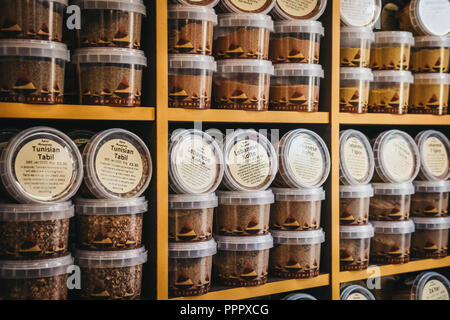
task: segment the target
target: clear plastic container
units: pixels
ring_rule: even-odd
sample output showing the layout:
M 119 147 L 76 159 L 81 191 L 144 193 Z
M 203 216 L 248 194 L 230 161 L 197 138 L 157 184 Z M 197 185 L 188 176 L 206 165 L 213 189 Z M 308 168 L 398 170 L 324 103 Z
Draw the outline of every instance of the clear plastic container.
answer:
M 70 253 L 62 257 L 57 258 L 27 261 L 0 260 L 0 300 L 66 300 L 68 295 L 67 284 L 69 267 L 73 265 L 73 259 Z
M 43 203 L 60 202 L 70 199 L 77 191 L 81 184 L 83 177 L 83 167 L 81 155 L 73 141 L 63 133 L 50 127 L 32 127 L 14 136 L 3 151 L 0 162 L 0 173 L 3 186 L 10 196 L 20 203 Z
M 340 4 L 340 18 L 341 22 L 344 26 L 361 27 L 373 27 L 378 20 L 381 12 L 382 2 L 381 0 L 365 0 L 362 2 L 359 0 L 342 0 Z
M 340 270 L 344 271 L 363 270 L 368 268 L 369 264 L 369 255 L 371 243 L 371 239 L 374 235 L 374 229 L 371 223 L 364 225 L 344 226 L 340 226 Z
M 215 222 L 215 234 L 229 236 L 257 236 L 267 234 L 269 229 L 270 213 L 270 206 L 274 201 L 274 195 L 271 190 L 247 192 L 239 191 L 218 191 L 219 203 L 214 220 Z
M 270 43 L 269 56 L 273 63 L 297 63 L 318 64 L 319 62 L 320 48 L 320 41 L 324 34 L 324 28 L 321 22 L 317 21 L 301 20 L 286 20 L 282 21 L 276 21 L 274 24 L 274 32 L 271 36 Z
M 177 54 L 171 54 L 169 57 L 169 70 L 168 79 L 169 91 L 168 95 L 169 99 L 168 103 L 169 107 L 174 108 L 206 109 L 210 109 L 211 105 L 211 97 L 213 74 L 216 70 L 216 63 L 212 57 L 203 55 Z
M 213 238 L 209 241 L 194 243 L 169 243 L 169 265 L 168 269 L 169 277 L 169 295 L 174 297 L 185 296 L 193 296 L 202 295 L 208 292 L 211 285 L 213 256 L 217 251 L 217 245 Z
M 370 258 L 372 263 L 381 264 L 401 264 L 409 262 L 410 258 L 411 236 L 415 229 L 414 223 L 411 219 L 406 221 L 371 221 L 375 229 L 375 234 L 371 241 L 371 249 Z
M 414 194 L 414 188 L 413 184 L 409 182 L 410 183 L 373 183 L 372 185 L 374 189 L 374 195 L 370 202 L 369 216 L 371 220 L 391 221 L 408 220 L 410 216 L 411 195 Z
M 69 0 L 6 0 L 2 2 L 2 9 L 0 13 L 0 20 L 2 24 L 0 28 L 0 38 L 20 38 L 46 40 L 53 41 L 57 41 L 61 42 L 63 37 L 63 16 Z
M 429 258 L 435 258 L 437 259 L 446 257 L 448 254 L 448 246 L 450 222 L 450 217 L 438 217 L 440 218 L 433 217 L 429 218 L 421 217 L 414 217 L 413 219 L 415 226 L 415 231 L 412 236 L 411 251 L 411 257 L 426 259 Z
M 169 188 L 176 193 L 201 194 L 214 192 L 221 182 L 224 171 L 224 164 L 222 148 L 215 141 L 211 136 L 199 130 L 193 129 L 187 130 L 183 129 L 170 137 L 169 144 Z
M 276 20 L 297 20 L 312 21 L 316 20 L 320 18 L 324 12 L 327 4 L 327 0 L 310 1 L 306 0 L 295 1 L 283 0 L 276 0 L 275 5 L 273 9 L 270 13 Z
M 226 286 L 239 287 L 246 287 L 264 285 L 268 281 L 269 259 L 269 251 L 273 246 L 273 240 L 272 235 L 268 234 L 263 236 L 249 237 L 221 236 L 215 236 L 218 246 L 218 250 L 217 254 L 214 258 L 214 271 L 216 282 Z
M 374 34 L 371 28 L 365 27 L 341 27 L 340 54 L 340 63 L 341 67 L 351 67 L 370 68 L 370 60 L 371 46 L 374 41 Z
M 415 193 L 412 197 L 411 204 L 411 215 L 417 217 L 443 217 L 448 215 L 448 206 L 450 187 L 450 181 L 414 181 Z
M 175 4 L 179 4 L 185 6 L 198 6 L 213 7 L 220 1 L 218 0 L 170 0 L 168 1 Z
M 142 20 L 146 13 L 146 9 L 143 0 L 110 0 L 106 1 L 92 0 L 74 0 L 72 4 L 79 6 L 81 9 L 82 28 L 77 32 L 78 38 L 78 45 L 82 47 L 124 47 L 132 49 L 139 49 L 141 44 L 141 36 Z
M 139 248 L 142 244 L 143 214 L 147 212 L 147 202 L 143 196 L 139 198 L 114 200 L 108 199 L 89 199 L 77 198 L 75 202 L 75 207 L 77 219 L 77 248 L 84 250 L 99 250 L 103 251 L 118 250 L 127 250 Z
M 290 64 L 277 64 L 274 66 L 275 72 L 271 78 L 270 95 L 269 105 L 271 110 L 286 111 L 294 111 L 315 112 L 319 111 L 319 101 L 320 79 L 324 77 L 324 71 L 320 65 L 308 64 L 288 63 Z
M 340 68 L 340 112 L 361 113 L 366 113 L 368 109 L 369 101 L 370 84 L 373 80 L 373 75 L 371 70 L 367 68 L 342 67 L 344 68 Z
M 144 247 L 138 249 L 123 251 L 97 251 L 75 250 L 75 264 L 81 268 L 81 285 L 80 298 L 86 300 L 138 300 L 141 296 L 141 286 L 142 280 L 143 264 L 147 262 L 147 252 Z
M 300 279 L 313 278 L 319 276 L 320 262 L 320 257 L 321 245 L 325 240 L 325 234 L 322 229 L 310 231 L 286 231 L 270 230 L 274 240 L 274 246 L 270 252 L 270 263 L 269 261 L 270 274 L 275 277 L 294 279 Z
M 275 201 L 271 208 L 270 221 L 270 229 L 274 230 L 291 231 L 305 231 L 316 230 L 320 228 L 321 214 L 321 203 L 325 198 L 325 190 L 321 187 L 317 187 L 319 188 L 297 189 L 273 188 L 272 190 L 275 196 Z
M 371 58 L 371 68 L 375 70 L 401 70 L 405 71 L 409 70 L 410 65 L 411 49 L 414 44 L 414 38 L 412 33 L 403 31 L 382 31 L 378 32 L 375 32 L 375 42 L 372 47 Z
M 79 71 L 79 92 L 81 104 L 92 105 L 105 105 L 133 107 L 141 105 L 142 85 L 142 78 L 143 70 L 147 65 L 147 60 L 143 51 L 133 49 L 121 48 L 111 48 L 84 48 L 75 50 L 72 58 Z
M 268 110 L 269 104 L 270 76 L 274 74 L 274 70 L 271 61 L 251 59 L 230 59 L 218 61 L 217 66 L 217 73 L 214 75 L 213 86 L 214 107 L 221 109 L 228 109 L 249 110 L 264 111 Z
M 359 285 L 350 285 L 348 286 L 347 286 L 341 291 L 340 300 L 376 300 L 374 296 L 368 289 L 363 287 Z
M 168 5 L 168 53 L 212 55 L 213 43 L 213 30 L 217 23 L 217 16 L 212 8 L 199 5 L 190 6 L 180 5 Z M 202 1 L 187 1 L 192 2 L 204 2 L 202 3 L 212 2 L 210 0 Z
M 15 102 L 37 104 L 57 104 L 63 102 L 64 92 L 64 82 L 65 66 L 66 62 L 70 60 L 69 52 L 66 45 L 62 43 L 40 40 L 16 39 L 2 39 L 0 43 L 0 79 L 1 86 L 0 91 L 0 102 Z
M 295 129 L 285 134 L 280 140 L 276 146 L 279 158 L 279 170 L 273 184 L 278 187 L 289 188 L 316 188 L 321 186 L 327 179 L 330 171 L 330 156 L 327 146 L 321 137 L 316 133 L 307 129 Z
M 218 4 L 215 9 L 219 12 L 224 12 L 244 14 L 251 13 L 257 13 L 266 14 L 270 12 L 275 4 L 275 0 L 262 0 L 254 1 L 250 2 L 245 0 L 221 0 Z
M 169 209 L 168 213 L 169 219 L 169 241 L 174 242 L 189 242 L 208 241 L 212 239 L 213 218 L 214 208 L 218 206 L 218 197 L 213 193 L 196 195 L 188 194 L 169 194 Z
M 273 22 L 270 16 L 262 14 L 222 14 L 218 16 L 218 26 L 214 31 L 214 54 L 217 59 L 260 59 L 267 60 L 269 56 L 269 38 L 270 34 L 273 30 Z
M 411 90 L 409 104 L 410 106 L 409 113 L 424 114 L 447 115 L 448 111 L 448 107 L 450 82 L 450 74 L 444 73 L 422 73 L 414 75 L 414 82 L 411 87 Z
M 450 142 L 446 135 L 441 132 L 434 130 L 426 130 L 419 133 L 415 138 L 420 153 L 421 161 L 421 167 L 418 176 L 422 180 L 446 180 L 450 178 Z
M 369 207 L 371 199 L 374 194 L 372 186 L 369 184 L 366 185 L 361 184 L 357 185 L 340 185 L 340 225 L 367 225 L 369 218 Z
M 281 300 L 317 300 L 316 298 L 311 295 L 302 293 L 291 293 L 282 298 Z
M 83 152 L 85 146 L 89 141 L 95 134 L 95 132 L 90 130 L 81 129 L 79 130 L 74 130 L 67 132 L 67 134 L 72 140 L 76 145 L 81 153 Z
M 49 204 L 14 204 L 8 203 L 0 204 L 0 259 L 13 260 L 20 260 L 43 259 L 54 258 L 66 255 L 68 250 L 69 220 L 74 214 L 74 209 L 71 201 Z
M 399 285 L 397 282 L 397 289 L 394 293 L 393 300 L 450 300 L 450 281 L 442 274 L 435 272 L 423 272 L 416 276 L 405 278 Z
M 273 181 L 278 170 L 278 165 L 277 152 L 269 140 L 262 134 L 252 129 L 244 130 L 239 129 L 228 134 L 225 139 L 224 150 L 224 155 L 225 169 L 222 183 L 224 187 L 229 190 L 240 191 L 255 191 L 267 189 Z
M 449 73 L 450 40 L 450 36 L 425 36 L 415 37 L 415 46 L 413 49 L 411 59 L 411 71 L 421 73 Z

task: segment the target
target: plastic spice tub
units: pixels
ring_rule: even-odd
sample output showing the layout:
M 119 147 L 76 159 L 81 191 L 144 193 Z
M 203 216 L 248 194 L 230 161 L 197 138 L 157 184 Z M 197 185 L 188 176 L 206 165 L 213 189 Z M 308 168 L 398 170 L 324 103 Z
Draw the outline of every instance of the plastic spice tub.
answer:
M 226 60 L 218 61 L 217 66 L 217 72 L 214 77 L 213 85 L 214 89 L 213 94 L 216 108 L 223 109 L 230 109 L 249 110 L 264 111 L 268 110 L 269 104 L 270 76 L 274 74 L 274 69 L 270 61 L 262 60 L 240 59 L 230 59 Z
M 203 295 L 209 291 L 211 282 L 212 266 L 213 255 L 217 253 L 217 246 L 215 241 L 212 239 L 208 241 L 195 243 L 169 243 L 169 264 L 168 268 L 169 278 L 169 295 L 177 297 L 180 296 L 190 296 Z
M 307 294 L 299 293 L 294 293 L 287 295 L 280 300 L 317 300 L 316 298 L 311 295 Z
M 95 251 L 77 250 L 75 253 L 75 263 L 81 268 L 81 285 L 80 298 L 88 300 L 136 300 L 141 298 L 141 284 L 142 280 L 143 264 L 147 262 L 147 252 L 144 247 L 138 249 L 123 251 Z
M 55 104 L 63 102 L 64 90 L 64 82 L 65 64 L 70 59 L 66 44 L 40 40 L 14 39 L 5 39 L 0 41 L 0 68 L 2 71 L 0 75 L 0 102 L 14 102 L 38 104 Z
M 371 239 L 375 233 L 373 227 L 370 223 L 366 225 L 344 226 L 340 226 L 340 270 L 342 271 L 363 270 L 368 268 L 369 262 L 369 256 Z
M 133 49 L 140 49 L 142 19 L 146 14 L 146 8 L 142 0 L 111 0 L 107 1 L 89 0 L 74 0 L 73 4 L 78 5 L 81 9 L 82 26 L 78 33 L 79 35 L 78 41 L 80 46 L 87 47 L 125 47 Z
M 69 132 L 67 132 L 67 134 L 72 140 L 76 145 L 81 153 L 83 152 L 85 146 L 89 141 L 95 134 L 95 132 L 93 131 L 81 129 L 79 130 L 73 130 Z
M 214 54 L 217 59 L 262 59 L 267 60 L 269 55 L 269 38 L 270 34 L 273 30 L 273 22 L 270 16 L 262 14 L 222 14 L 218 16 L 218 26 L 214 31 Z
M 135 134 L 124 129 L 112 128 L 100 132 L 93 136 L 86 145 L 83 151 L 84 173 L 84 186 L 83 193 L 87 198 L 90 195 L 101 199 L 137 198 L 148 188 L 152 175 L 152 162 L 149 150 L 144 142 Z
M 346 287 L 341 291 L 340 300 L 376 300 L 373 294 L 367 289 L 361 286 L 357 285 L 351 285 Z
M 381 12 L 382 2 L 381 0 L 342 0 L 340 7 L 340 18 L 341 22 L 344 26 L 361 27 L 373 27 L 376 22 L 379 18 Z
M 213 217 L 214 209 L 218 204 L 217 196 L 213 193 L 196 195 L 188 194 L 169 194 L 169 241 L 174 242 L 188 242 L 207 241 L 212 239 Z
M 444 276 L 436 272 L 423 272 L 415 277 L 409 277 L 405 279 L 397 285 L 397 289 L 394 293 L 393 298 L 395 300 L 450 300 L 450 281 Z
M 63 27 L 63 17 L 65 9 L 68 4 L 68 0 L 6 0 L 2 2 L 2 9 L 0 13 L 0 19 L 1 23 L 0 32 L 0 38 L 17 38 L 35 39 L 55 41 L 62 41 Z
M 168 1 L 175 4 L 179 4 L 185 6 L 198 6 L 213 7 L 220 1 L 218 0 L 170 0 Z
M 371 242 L 371 249 L 370 258 L 372 263 L 387 264 L 401 264 L 409 262 L 410 258 L 411 235 L 415 230 L 414 222 L 411 219 L 406 221 L 398 221 L 394 222 L 390 221 L 371 221 L 375 229 L 375 234 Z
M 259 13 L 266 14 L 270 12 L 275 4 L 275 0 L 259 0 L 250 2 L 246 0 L 221 0 L 218 4 L 215 9 L 219 12 L 226 12 L 243 14 L 252 13 Z
M 371 220 L 382 220 L 389 221 L 408 220 L 410 215 L 411 194 L 414 194 L 414 187 L 412 183 L 373 183 L 372 185 L 374 189 L 374 196 L 370 201 L 369 215 Z
M 269 251 L 273 246 L 273 240 L 272 235 L 268 234 L 263 236 L 249 237 L 221 236 L 215 236 L 218 246 L 218 250 L 217 254 L 214 258 L 214 266 L 215 278 L 217 282 L 225 286 L 240 287 L 258 286 L 266 283 L 268 279 L 269 259 Z
M 8 194 L 20 203 L 41 203 L 60 202 L 70 199 L 77 191 L 83 179 L 82 159 L 77 147 L 68 136 L 58 130 L 47 127 L 34 127 L 23 131 L 12 138 L 4 150 L 0 162 L 0 172 L 3 185 Z
M 169 73 L 168 77 L 169 93 L 169 107 L 177 108 L 208 109 L 211 107 L 211 92 L 212 88 L 213 74 L 216 70 L 216 64 L 213 58 L 208 56 L 203 55 L 171 54 L 169 57 Z
M 217 16 L 212 8 L 198 5 L 192 6 L 172 5 L 168 7 L 168 53 L 195 54 L 212 55 L 213 35 L 213 30 L 217 23 Z
M 411 68 L 413 72 L 430 73 L 449 73 L 450 40 L 450 36 L 421 36 L 419 37 L 415 37 L 415 46 L 412 53 L 411 60 Z
M 67 300 L 67 290 L 68 268 L 73 265 L 73 258 L 70 254 L 57 258 L 27 261 L 0 260 L 0 300 Z
M 274 24 L 274 32 L 271 36 L 269 53 L 270 59 L 274 63 L 301 63 L 318 64 L 319 62 L 320 44 L 321 37 L 324 37 L 324 28 L 321 22 L 317 21 L 291 20 L 285 21 L 276 21 Z
M 411 204 L 411 215 L 417 217 L 442 217 L 448 215 L 448 206 L 450 187 L 450 181 L 414 181 L 415 193 L 412 197 Z
M 66 254 L 68 249 L 69 220 L 74 214 L 74 209 L 71 201 L 49 204 L 12 204 L 8 203 L 0 204 L 0 247 L 0 259 L 15 260 L 45 259 L 58 257 Z
M 271 79 L 269 109 L 283 111 L 296 111 L 315 112 L 319 111 L 319 99 L 320 79 L 324 77 L 324 73 L 321 65 L 306 64 L 290 63 L 288 64 L 276 64 L 274 67 L 275 71 L 274 75 Z
M 411 87 L 410 102 L 410 113 L 425 114 L 446 115 L 448 112 L 449 90 L 450 86 L 450 74 L 442 73 L 435 73 L 431 74 L 423 73 L 414 75 L 414 83 Z
M 371 70 L 367 68 L 362 68 L 344 67 L 340 69 L 340 112 L 361 113 L 366 113 L 368 109 L 369 101 L 370 84 L 373 80 L 373 75 Z
M 254 130 L 243 130 L 239 129 L 226 135 L 224 146 L 224 153 L 225 169 L 222 183 L 225 188 L 229 190 L 240 191 L 255 191 L 267 189 L 271 184 L 278 170 L 278 162 L 276 150 L 268 139 L 262 134 Z
M 375 70 L 409 70 L 411 53 L 411 48 L 414 44 L 414 39 L 412 33 L 403 31 L 384 31 L 380 32 L 375 32 L 375 42 L 372 47 L 371 58 L 371 68 Z
M 340 63 L 341 67 L 353 67 L 370 68 L 370 60 L 371 46 L 374 41 L 374 34 L 371 28 L 365 27 L 341 27 L 340 54 Z
M 411 253 L 412 257 L 427 259 L 425 258 L 445 258 L 448 254 L 448 245 L 450 222 L 450 217 L 442 217 L 438 218 L 434 217 L 430 218 L 418 217 L 413 218 L 416 230 L 412 236 Z
M 277 20 L 305 20 L 312 21 L 316 20 L 321 17 L 325 9 L 327 4 L 327 0 L 310 1 L 306 0 L 295 1 L 283 0 L 276 0 L 275 5 L 273 9 L 270 14 Z
M 359 185 L 340 185 L 340 225 L 364 225 L 368 223 L 369 215 L 369 210 L 370 198 L 373 197 L 373 189 L 370 184 L 366 185 L 361 184 Z
M 176 133 L 173 133 L 169 141 L 169 188 L 176 193 L 200 194 L 214 192 L 221 182 L 224 171 L 224 164 L 222 148 L 215 141 L 211 136 L 201 131 L 194 129 L 187 130 L 183 129 Z
M 325 240 L 325 235 L 322 229 L 310 231 L 284 231 L 270 230 L 274 240 L 274 246 L 270 253 L 270 274 L 275 277 L 295 279 L 313 278 L 319 276 L 320 262 L 320 255 L 321 245 Z
M 140 106 L 141 102 L 142 76 L 143 70 L 147 65 L 147 61 L 143 51 L 124 48 L 84 48 L 76 50 L 72 57 L 79 71 L 80 95 L 80 100 L 83 104 L 90 105 L 102 105 L 125 106 L 131 107 L 136 106 Z
M 446 180 L 450 178 L 450 142 L 446 135 L 438 131 L 432 130 L 426 130 L 419 133 L 415 138 L 418 147 L 420 152 L 421 166 L 418 176 L 423 180 Z
M 230 236 L 254 236 L 267 234 L 269 229 L 270 211 L 270 206 L 274 201 L 274 196 L 271 190 L 244 192 L 240 191 L 218 191 L 219 203 L 214 220 L 215 222 L 215 234 Z
M 291 231 L 303 231 L 316 230 L 320 228 L 321 214 L 321 203 L 325 198 L 325 192 L 322 187 L 317 188 L 301 189 L 273 188 L 272 190 L 275 195 L 275 203 L 271 206 L 270 225 L 270 229 L 274 230 Z

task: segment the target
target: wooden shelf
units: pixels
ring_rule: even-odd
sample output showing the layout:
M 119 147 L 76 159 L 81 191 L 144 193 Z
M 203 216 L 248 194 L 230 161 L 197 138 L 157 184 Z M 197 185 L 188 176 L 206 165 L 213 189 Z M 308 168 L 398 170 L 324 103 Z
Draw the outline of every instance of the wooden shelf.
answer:
M 385 114 L 363 114 L 343 113 L 339 113 L 338 117 L 340 124 L 348 124 L 371 125 L 450 125 L 450 115 L 444 115 L 440 116 L 436 115 L 408 114 L 403 115 Z

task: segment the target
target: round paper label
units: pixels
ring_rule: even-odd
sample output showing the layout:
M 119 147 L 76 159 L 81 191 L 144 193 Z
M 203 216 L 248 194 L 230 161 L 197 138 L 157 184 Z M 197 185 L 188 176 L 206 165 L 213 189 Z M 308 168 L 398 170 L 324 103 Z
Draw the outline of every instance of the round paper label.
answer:
M 318 4 L 319 0 L 305 0 L 301 1 L 297 0 L 277 0 L 277 3 L 280 8 L 285 12 L 292 16 L 298 17 L 302 17 L 307 15 L 314 11 Z
M 418 2 L 418 6 L 417 10 L 420 21 L 431 34 L 436 35 L 444 35 L 450 32 L 450 2 L 447 0 L 423 0 Z
M 436 177 L 440 177 L 446 174 L 449 169 L 448 154 L 445 146 L 442 141 L 435 137 L 429 137 L 424 143 L 422 150 L 421 149 L 422 154 L 423 164 L 429 171 L 432 175 Z
M 344 162 L 347 169 L 351 177 L 357 181 L 361 181 L 365 179 L 369 173 L 369 158 L 367 150 L 363 144 L 358 138 L 354 137 L 350 137 L 343 146 L 344 150 Z
M 347 300 L 368 300 L 367 297 L 360 293 L 353 293 L 348 296 Z
M 443 283 L 437 280 L 433 279 L 426 283 L 422 291 L 422 299 L 420 300 L 450 300 L 449 293 L 447 289 Z
M 409 143 L 404 139 L 400 137 L 394 137 L 386 142 L 382 151 L 382 157 L 385 171 L 397 182 L 402 182 L 409 181 L 414 173 L 415 165 L 414 156 L 410 147 Z
M 357 27 L 366 26 L 370 24 L 376 20 L 375 14 L 376 12 L 376 4 L 375 0 L 341 0 L 340 4 L 341 8 L 340 11 L 341 15 L 341 19 L 348 25 Z
M 250 12 L 258 12 L 262 10 L 266 7 L 268 0 L 229 0 L 231 4 L 232 4 L 237 8 L 243 11 Z

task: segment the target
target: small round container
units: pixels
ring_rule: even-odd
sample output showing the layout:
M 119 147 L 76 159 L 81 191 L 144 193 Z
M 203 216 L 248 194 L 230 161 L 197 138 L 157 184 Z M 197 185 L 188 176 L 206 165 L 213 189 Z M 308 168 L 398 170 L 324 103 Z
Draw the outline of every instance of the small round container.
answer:
M 428 180 L 433 181 L 438 180 L 446 180 L 450 178 L 450 142 L 446 135 L 436 130 L 426 130 L 419 133 L 415 138 L 420 153 L 421 161 L 421 167 L 418 175 L 421 180 Z
M 278 170 L 278 162 L 276 150 L 268 139 L 262 134 L 252 129 L 246 130 L 239 129 L 225 136 L 224 155 L 225 169 L 222 183 L 225 188 L 229 190 L 240 191 L 255 191 L 267 189 L 273 181 Z
M 69 269 L 73 264 L 73 258 L 70 254 L 57 258 L 28 261 L 0 260 L 0 300 L 66 300 L 68 293 L 67 282 Z
M 172 135 L 169 141 L 169 188 L 176 193 L 183 194 L 201 194 L 214 192 L 221 182 L 224 171 L 224 163 L 222 149 L 211 136 L 199 130 L 193 129 L 187 130 L 183 129 L 177 133 Z
M 214 31 L 214 54 L 217 59 L 260 59 L 267 60 L 269 55 L 269 40 L 270 32 L 273 32 L 273 22 L 270 16 L 262 14 L 220 14 L 218 20 L 218 26 Z
M 272 190 L 275 196 L 275 201 L 271 208 L 270 223 L 270 229 L 274 230 L 289 231 L 305 231 L 316 230 L 320 228 L 321 214 L 321 203 L 325 198 L 325 190 L 321 187 L 316 188 L 302 189 L 273 188 Z
M 102 105 L 125 106 L 129 107 L 140 106 L 141 102 L 143 69 L 147 66 L 147 60 L 143 51 L 124 48 L 111 48 L 85 48 L 76 50 L 72 57 L 79 71 L 79 81 L 80 85 L 79 92 L 80 100 L 82 104 L 91 105 Z
M 65 64 L 71 59 L 66 45 L 61 43 L 41 40 L 13 39 L 0 40 L 0 70 L 2 70 L 0 77 L 1 88 L 0 89 L 0 102 L 15 102 L 37 104 L 57 104 L 63 102 L 64 92 L 64 86 Z
M 327 0 L 310 1 L 304 0 L 294 2 L 287 0 L 276 0 L 275 5 L 273 9 L 270 13 L 276 20 L 297 20 L 312 21 L 316 20 L 320 18 L 324 12 L 327 4 Z
M 271 78 L 270 93 L 270 98 L 269 105 L 271 110 L 284 111 L 292 111 L 315 112 L 319 111 L 319 101 L 320 79 L 324 77 L 323 69 L 320 65 L 308 64 L 288 63 L 290 64 L 276 64 L 274 68 L 275 70 L 274 76 Z
M 169 91 L 168 95 L 169 99 L 168 104 L 170 108 L 210 109 L 211 105 L 211 92 L 212 88 L 213 74 L 216 70 L 216 63 L 213 57 L 202 55 L 178 54 L 169 54 L 169 72 L 168 79 Z
M 269 251 L 273 246 L 273 240 L 272 235 L 268 234 L 263 236 L 249 237 L 219 236 L 215 236 L 218 246 L 218 250 L 217 254 L 214 258 L 214 270 L 216 282 L 226 286 L 237 287 L 246 287 L 264 285 L 268 281 L 269 258 Z
M 340 225 L 367 225 L 369 218 L 369 209 L 370 199 L 374 194 L 372 186 L 369 184 L 366 185 L 362 184 L 357 185 L 340 185 Z
M 274 201 L 274 195 L 270 189 L 263 191 L 244 192 L 240 191 L 218 191 L 219 203 L 214 220 L 215 222 L 215 234 L 229 236 L 254 236 L 267 234 L 269 229 L 270 211 L 270 206 Z
M 214 107 L 221 109 L 233 109 L 244 110 L 267 111 L 269 106 L 270 77 L 275 72 L 271 62 L 266 60 L 232 59 L 219 61 L 217 64 L 217 72 L 214 77 L 213 87 Z
M 275 0 L 262 0 L 254 1 L 250 2 L 245 0 L 221 0 L 218 4 L 215 9 L 219 12 L 225 12 L 243 14 L 251 13 L 255 13 L 266 14 L 270 12 L 275 4 Z
M 407 278 L 399 284 L 397 284 L 397 289 L 393 297 L 396 300 L 450 300 L 450 281 L 444 276 L 436 272 L 423 272 L 415 277 L 411 277 Z
M 200 194 L 196 195 L 190 194 L 169 194 L 169 241 L 174 242 L 189 242 L 208 241 L 212 239 L 213 218 L 214 208 L 218 206 L 218 197 L 214 193 Z
M 371 46 L 374 41 L 374 34 L 371 28 L 365 27 L 341 27 L 340 54 L 340 63 L 341 67 L 351 67 L 370 68 L 370 60 Z
M 371 220 L 391 221 L 408 220 L 410 215 L 411 194 L 414 194 L 414 187 L 412 183 L 373 183 L 372 185 L 374 189 L 374 196 L 370 201 L 369 215 Z
M 209 241 L 194 243 L 169 243 L 169 264 L 168 268 L 169 278 L 169 295 L 174 297 L 203 295 L 210 290 L 213 258 L 217 251 L 217 245 L 213 238 Z
M 450 222 L 450 217 L 442 217 L 438 218 L 434 217 L 430 218 L 418 217 L 414 217 L 413 219 L 415 226 L 415 231 L 412 236 L 411 249 L 411 257 L 426 259 L 429 258 L 433 258 L 437 259 L 446 257 L 448 254 L 448 246 Z
M 367 289 L 359 285 L 351 285 L 346 287 L 341 291 L 340 300 L 376 300 L 373 294 Z
M 111 0 L 107 1 L 89 0 L 76 0 L 72 2 L 81 8 L 81 14 L 82 26 L 78 33 L 78 45 L 84 47 L 124 47 L 132 49 L 139 49 L 141 44 L 141 36 L 142 20 L 146 13 L 146 8 L 142 0 Z
M 401 264 L 409 262 L 410 258 L 411 235 L 415 230 L 414 222 L 411 219 L 406 221 L 398 221 L 394 222 L 390 221 L 371 221 L 375 229 L 375 234 L 371 241 L 371 249 L 370 258 L 372 263 L 381 264 Z
M 81 184 L 83 177 L 83 167 L 81 155 L 73 141 L 65 134 L 55 129 L 48 127 L 34 127 L 23 131 L 12 138 L 4 150 L 0 162 L 0 173 L 3 186 L 10 196 L 20 203 L 43 203 L 62 202 L 71 198 L 77 191 Z
M 168 53 L 188 54 L 212 55 L 213 43 L 213 30 L 217 23 L 217 16 L 214 9 L 204 6 L 196 5 L 192 6 L 178 5 L 168 5 Z M 207 1 L 195 1 L 198 2 L 209 2 Z
M 375 42 L 372 47 L 371 58 L 371 68 L 375 70 L 402 70 L 406 71 L 409 70 L 411 53 L 411 48 L 414 44 L 414 39 L 412 33 L 403 31 L 383 31 L 379 32 L 375 32 Z
M 450 188 L 450 181 L 414 181 L 415 193 L 412 197 L 411 204 L 411 215 L 415 217 L 443 217 L 448 215 L 448 204 Z
M 147 250 L 143 247 L 126 251 L 97 251 L 75 250 L 75 264 L 81 268 L 81 285 L 80 298 L 84 300 L 138 300 L 141 296 L 141 286 L 142 280 L 143 264 L 147 262 Z
M 284 20 L 274 22 L 274 33 L 271 35 L 270 44 L 269 56 L 273 63 L 297 63 L 318 64 L 319 62 L 320 50 L 320 41 L 324 34 L 324 28 L 320 21 L 300 20 Z
M 169 2 L 185 6 L 198 6 L 213 7 L 220 1 L 218 0 L 169 0 Z
M 359 27 L 368 27 L 372 28 L 376 22 L 379 18 L 381 12 L 382 2 L 381 0 L 364 0 L 364 2 L 353 0 L 343 0 L 340 4 L 340 18 L 341 22 L 344 26 Z
M 366 225 L 344 226 L 340 226 L 340 270 L 344 271 L 363 270 L 368 268 L 369 262 L 369 255 L 371 243 L 371 239 L 374 235 L 374 231 L 373 227 L 370 223 Z
M 311 295 L 302 293 L 294 293 L 287 295 L 280 300 L 317 300 L 316 298 Z
M 366 113 L 368 110 L 369 100 L 370 84 L 373 80 L 373 75 L 371 70 L 367 68 L 361 68 L 345 67 L 340 69 L 340 100 L 339 104 L 340 108 L 340 112 L 361 113 Z
M 321 245 L 325 240 L 325 234 L 322 229 L 310 231 L 286 231 L 270 230 L 274 240 L 274 246 L 270 251 L 270 263 L 269 261 L 270 274 L 275 277 L 294 279 L 300 279 L 313 278 L 319 276 L 320 262 L 320 257 Z
M 409 103 L 410 106 L 409 113 L 424 114 L 447 115 L 448 111 L 449 92 L 450 84 L 450 74 L 444 73 L 432 73 L 430 74 L 424 73 L 414 75 L 414 83 L 411 87 L 411 91 Z
M 69 224 L 69 220 L 74 214 L 74 208 L 71 202 L 67 202 L 48 204 L 12 204 L 8 203 L 0 204 L 0 259 L 13 260 L 20 260 L 43 259 L 54 258 L 66 255 L 68 248 Z
M 276 147 L 279 155 L 279 169 L 276 177 L 274 181 L 274 186 L 285 188 L 316 188 L 321 186 L 327 179 L 330 171 L 330 157 L 328 149 L 322 138 L 316 133 L 307 129 L 295 129 L 287 133 L 281 138 Z
M 415 37 L 415 46 L 412 53 L 411 60 L 411 69 L 413 72 L 424 73 L 449 73 L 450 40 L 450 36 L 421 36 L 419 37 Z
M 95 132 L 90 130 L 81 129 L 79 130 L 74 130 L 67 132 L 67 134 L 72 140 L 76 145 L 81 153 L 83 152 L 85 146 L 89 141 L 95 134 Z

